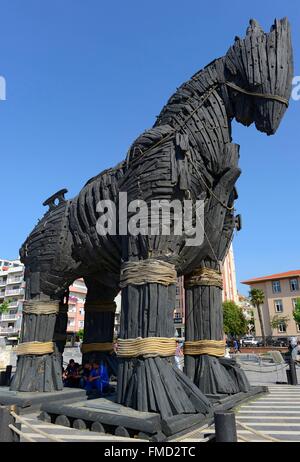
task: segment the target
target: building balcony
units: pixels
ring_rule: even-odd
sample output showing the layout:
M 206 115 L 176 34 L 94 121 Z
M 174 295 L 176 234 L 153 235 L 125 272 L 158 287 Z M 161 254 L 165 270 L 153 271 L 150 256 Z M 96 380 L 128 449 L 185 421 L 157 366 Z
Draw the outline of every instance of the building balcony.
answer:
M 24 289 L 22 288 L 18 288 L 20 289 L 7 289 L 5 292 L 5 296 L 18 295 L 24 295 Z
M 10 334 L 8 335 L 14 334 L 18 334 L 20 330 L 14 327 L 0 327 L 0 334 L 4 335 L 5 334 Z
M 77 286 L 73 285 L 69 287 L 70 292 L 71 292 L 86 294 L 87 292 L 87 288 L 85 287 Z
M 6 279 L 5 281 L 1 280 L 0 281 L 0 287 L 6 286 Z
M 0 321 L 14 321 L 18 319 L 17 312 L 12 312 L 14 313 L 9 313 L 1 314 L 0 317 Z
M 7 280 L 7 285 L 10 284 L 18 284 L 23 282 L 23 278 L 22 276 L 20 277 L 8 277 Z

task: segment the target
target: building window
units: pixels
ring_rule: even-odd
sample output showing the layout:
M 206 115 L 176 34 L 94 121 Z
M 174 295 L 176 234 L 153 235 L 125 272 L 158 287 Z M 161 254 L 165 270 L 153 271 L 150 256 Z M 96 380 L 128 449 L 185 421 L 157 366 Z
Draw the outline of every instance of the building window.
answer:
M 84 321 L 79 321 L 79 327 L 82 328 L 84 327 Z
M 278 326 L 278 332 L 282 333 L 286 333 L 286 324 L 284 323 L 280 323 Z
M 273 281 L 272 284 L 273 293 L 277 293 L 281 292 L 281 288 L 280 281 Z
M 293 278 L 295 279 L 291 279 L 289 280 L 290 286 L 290 290 L 293 291 L 298 291 L 299 289 L 299 287 L 298 278 Z
M 179 313 L 175 313 L 174 316 L 175 319 L 180 318 L 181 318 L 181 314 Z
M 279 300 L 274 300 L 275 312 L 278 313 L 282 313 L 283 311 L 283 307 L 282 300 L 278 299 Z

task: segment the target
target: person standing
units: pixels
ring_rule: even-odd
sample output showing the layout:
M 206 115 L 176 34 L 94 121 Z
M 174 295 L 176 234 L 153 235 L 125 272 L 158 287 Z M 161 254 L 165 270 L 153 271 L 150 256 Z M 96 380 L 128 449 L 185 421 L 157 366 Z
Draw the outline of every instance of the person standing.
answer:
M 234 353 L 236 354 L 238 351 L 238 343 L 236 339 L 234 339 L 233 342 Z
M 179 341 L 180 340 L 176 340 L 176 345 L 175 360 L 177 368 L 180 368 L 178 369 L 182 370 L 182 364 L 183 354 L 182 347 Z
M 296 346 L 294 346 L 294 347 L 291 354 L 292 355 L 292 359 L 297 362 L 299 363 L 300 361 L 300 340 L 298 340 Z

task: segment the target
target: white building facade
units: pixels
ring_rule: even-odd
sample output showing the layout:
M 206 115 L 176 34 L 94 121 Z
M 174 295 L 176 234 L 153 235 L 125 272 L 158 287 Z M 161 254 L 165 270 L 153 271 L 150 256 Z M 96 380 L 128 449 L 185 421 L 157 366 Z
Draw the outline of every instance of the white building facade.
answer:
M 8 260 L 0 259 L 0 305 L 8 303 L 8 311 L 0 313 L 0 336 L 5 337 L 9 340 L 17 340 L 21 329 L 22 311 L 25 294 L 24 269 L 24 265 L 18 260 Z

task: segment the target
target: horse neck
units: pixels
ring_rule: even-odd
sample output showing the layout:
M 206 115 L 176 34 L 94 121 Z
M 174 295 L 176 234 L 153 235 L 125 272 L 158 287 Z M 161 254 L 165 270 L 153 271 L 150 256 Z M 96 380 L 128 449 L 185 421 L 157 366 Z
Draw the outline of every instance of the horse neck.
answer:
M 225 145 L 231 141 L 230 107 L 230 102 L 223 90 L 221 83 L 224 81 L 224 57 L 216 60 L 194 75 L 190 80 L 183 84 L 169 100 L 159 116 L 155 125 L 169 124 L 178 131 L 188 135 L 193 157 L 195 161 L 201 162 L 212 176 L 218 175 L 220 170 L 221 158 Z

